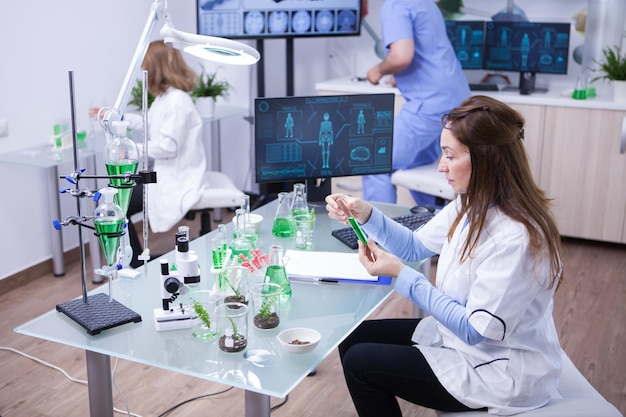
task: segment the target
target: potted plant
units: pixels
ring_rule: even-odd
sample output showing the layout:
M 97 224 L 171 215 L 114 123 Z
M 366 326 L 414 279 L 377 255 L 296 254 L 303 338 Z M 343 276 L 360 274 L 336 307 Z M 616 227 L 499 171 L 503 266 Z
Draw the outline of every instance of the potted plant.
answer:
M 212 117 L 215 104 L 218 97 L 227 97 L 231 85 L 226 81 L 216 80 L 217 72 L 210 74 L 206 74 L 203 67 L 196 86 L 190 93 L 202 117 Z
M 599 66 L 599 68 L 595 70 L 603 73 L 604 74 L 594 78 L 592 82 L 602 78 L 612 82 L 614 90 L 614 100 L 621 101 L 626 101 L 626 54 L 623 55 L 620 46 L 614 46 L 603 49 L 604 60 L 601 62 L 596 62 Z
M 136 107 L 140 112 L 142 109 L 142 81 L 138 79 L 136 85 L 132 87 L 131 94 L 131 99 L 128 104 Z M 148 104 L 148 108 L 150 107 L 155 98 L 153 94 L 148 91 L 147 96 Z

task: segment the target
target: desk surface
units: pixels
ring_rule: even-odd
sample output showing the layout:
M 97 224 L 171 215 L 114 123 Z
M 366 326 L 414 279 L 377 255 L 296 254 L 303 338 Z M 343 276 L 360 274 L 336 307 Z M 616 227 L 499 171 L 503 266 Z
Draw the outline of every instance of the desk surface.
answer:
M 244 352 L 226 353 L 220 350 L 215 341 L 209 342 L 199 340 L 193 337 L 190 329 L 156 332 L 153 320 L 153 309 L 160 307 L 158 260 L 148 263 L 147 273 L 135 279 L 120 278 L 114 281 L 113 298 L 142 316 L 143 322 L 122 325 L 93 336 L 88 335 L 84 329 L 63 314 L 52 310 L 16 328 L 15 332 L 197 377 L 276 397 L 284 397 L 303 379 L 362 321 L 391 294 L 394 285 L 340 283 L 318 284 L 292 282 L 293 297 L 281 310 L 281 321 L 278 328 L 270 330 L 256 330 L 249 319 L 248 346 Z M 306 354 L 297 355 L 284 352 L 275 338 L 279 332 L 290 327 L 311 327 L 321 332 L 321 341 L 315 350 Z M 316 220 L 315 238 L 316 250 L 348 252 L 352 251 L 330 235 L 331 230 L 344 226 L 320 212 Z M 273 242 L 281 243 L 285 249 L 295 248 L 294 239 L 278 239 L 270 234 L 276 207 L 275 201 L 255 211 L 264 217 L 257 246 L 265 253 Z M 210 265 L 210 238 L 213 232 L 191 242 L 191 248 L 198 253 L 201 268 Z M 257 363 L 245 359 L 245 353 L 256 349 L 263 349 L 273 353 L 268 361 Z M 392 217 L 408 213 L 408 207 L 381 205 L 382 209 Z M 212 287 L 212 279 L 203 273 L 201 287 L 208 289 Z M 104 293 L 107 289 L 106 285 L 92 290 L 89 294 Z M 232 232 L 232 222 L 226 226 Z M 172 253 L 164 255 L 173 260 Z

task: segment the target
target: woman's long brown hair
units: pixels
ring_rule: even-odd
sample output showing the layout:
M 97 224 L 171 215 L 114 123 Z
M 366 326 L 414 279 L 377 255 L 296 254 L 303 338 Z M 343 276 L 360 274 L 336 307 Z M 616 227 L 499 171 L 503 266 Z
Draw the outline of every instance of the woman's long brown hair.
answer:
M 502 102 L 486 96 L 472 96 L 442 118 L 442 123 L 460 143 L 468 148 L 471 158 L 471 176 L 467 192 L 460 196 L 461 208 L 449 231 L 448 238 L 451 238 L 463 215 L 467 213 L 469 221 L 469 234 L 461 253 L 461 262 L 471 257 L 484 230 L 488 209 L 494 205 L 505 214 L 525 226 L 529 234 L 530 254 L 536 261 L 546 249 L 550 256 L 551 277 L 550 287 L 563 281 L 563 274 L 560 253 L 560 234 L 550 211 L 550 201 L 545 194 L 536 184 L 532 176 L 523 142 L 525 120 L 521 114 Z

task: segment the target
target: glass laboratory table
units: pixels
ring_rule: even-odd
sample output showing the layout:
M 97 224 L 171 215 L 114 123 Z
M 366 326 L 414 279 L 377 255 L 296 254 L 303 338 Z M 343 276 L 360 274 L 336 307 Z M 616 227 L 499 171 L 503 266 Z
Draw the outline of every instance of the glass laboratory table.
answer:
M 161 306 L 159 287 L 159 262 L 157 258 L 139 269 L 144 272 L 137 278 L 118 278 L 113 285 L 112 298 L 142 316 L 142 322 L 121 325 L 92 336 L 66 315 L 52 310 L 16 328 L 15 332 L 86 350 L 89 396 L 91 417 L 112 417 L 113 413 L 110 362 L 111 356 L 164 369 L 239 388 L 245 391 L 245 417 L 270 417 L 270 396 L 284 398 L 337 347 L 340 342 L 384 301 L 392 293 L 393 285 L 348 283 L 312 283 L 292 281 L 293 298 L 281 306 L 280 325 L 273 330 L 260 330 L 254 327 L 249 316 L 247 348 L 243 352 L 233 353 L 222 352 L 215 341 L 202 341 L 192 336 L 191 328 L 156 332 L 152 310 Z M 313 351 L 305 354 L 294 354 L 283 351 L 276 337 L 280 331 L 294 327 L 306 327 L 318 330 L 321 334 L 321 341 Z M 317 213 L 315 233 L 315 250 L 345 252 L 353 251 L 331 236 L 331 231 L 345 226 L 328 218 L 327 213 Z M 254 211 L 264 217 L 257 246 L 266 254 L 272 243 L 280 243 L 285 249 L 295 249 L 294 238 L 274 238 L 270 231 L 278 202 L 274 201 Z M 211 265 L 210 244 L 214 231 L 190 242 L 190 248 L 198 254 L 201 268 Z M 410 213 L 408 207 L 384 204 L 378 206 L 391 217 Z M 209 290 L 212 286 L 212 279 L 206 274 L 202 274 L 200 287 Z M 108 286 L 104 285 L 90 291 L 89 295 L 106 293 Z M 174 253 L 162 255 L 172 262 Z M 265 352 L 261 359 L 256 358 L 255 352 Z M 228 223 L 228 231 L 232 233 L 232 223 Z

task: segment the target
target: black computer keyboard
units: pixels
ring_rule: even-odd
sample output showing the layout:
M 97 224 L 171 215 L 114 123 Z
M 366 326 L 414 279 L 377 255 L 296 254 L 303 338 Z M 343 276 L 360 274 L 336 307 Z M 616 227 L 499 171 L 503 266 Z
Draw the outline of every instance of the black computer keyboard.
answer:
M 470 83 L 469 86 L 471 91 L 499 91 L 500 89 L 499 85 L 498 84 L 488 83 Z
M 416 230 L 430 220 L 435 214 L 431 212 L 421 213 L 404 215 L 392 218 L 397 222 L 407 227 L 412 230 Z M 347 227 L 334 230 L 330 233 L 336 238 L 349 247 L 355 249 L 358 247 L 356 234 L 351 227 Z

